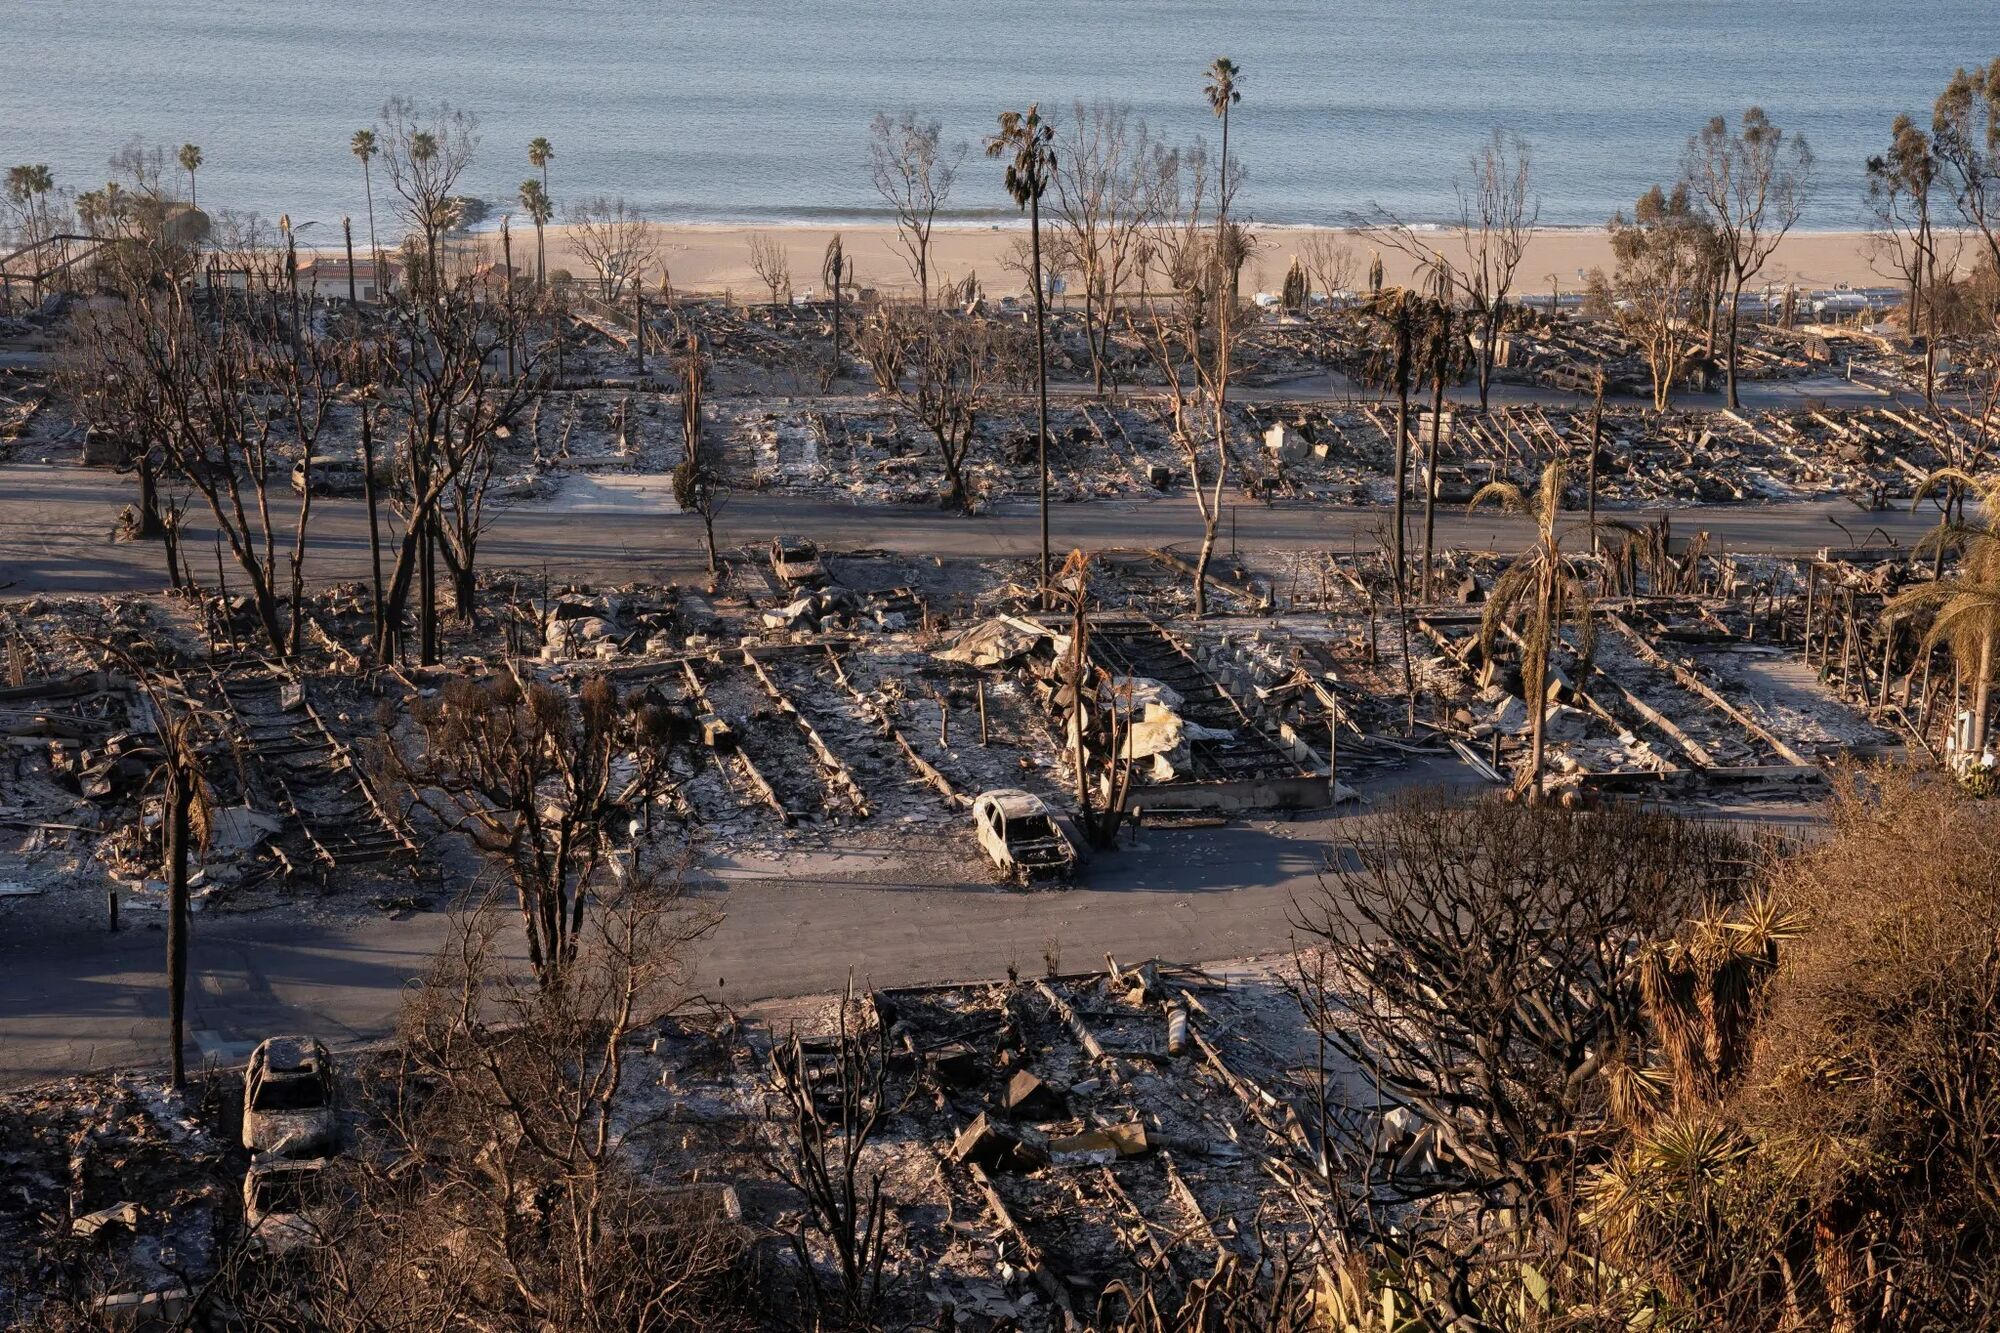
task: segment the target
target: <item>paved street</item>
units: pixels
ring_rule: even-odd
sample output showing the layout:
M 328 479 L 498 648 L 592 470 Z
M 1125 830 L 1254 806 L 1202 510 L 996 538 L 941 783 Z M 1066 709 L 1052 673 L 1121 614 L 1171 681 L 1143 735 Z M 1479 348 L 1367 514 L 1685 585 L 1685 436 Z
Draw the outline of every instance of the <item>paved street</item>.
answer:
M 17 462 L 0 466 L 0 584 L 13 593 L 134 591 L 160 588 L 166 581 L 158 543 L 113 543 L 107 538 L 119 511 L 135 494 L 134 480 L 101 470 Z M 499 510 L 480 544 L 485 568 L 540 568 L 544 563 L 565 577 L 622 581 L 692 579 L 702 570 L 698 521 L 619 495 L 592 507 L 562 504 Z M 994 513 L 968 518 L 925 507 L 872 508 L 812 497 L 752 493 L 732 497 L 717 526 L 722 545 L 758 541 L 780 532 L 806 535 L 833 549 L 885 548 L 907 554 L 974 557 L 1027 556 L 1039 549 L 1035 506 L 1014 502 Z M 1802 553 L 1863 540 L 1872 532 L 1909 545 L 1931 527 L 1932 519 L 1901 508 L 1866 514 L 1843 500 L 1773 506 L 1727 505 L 1668 510 L 1677 533 L 1706 529 L 1729 551 Z M 1058 549 L 1146 548 L 1199 540 L 1199 517 L 1185 496 L 1059 505 L 1051 510 L 1052 541 Z M 1254 550 L 1368 549 L 1390 521 L 1381 509 L 1239 503 L 1223 521 L 1223 541 Z M 364 579 L 368 560 L 365 507 L 357 500 L 322 500 L 314 503 L 308 577 L 313 582 Z M 1448 546 L 1514 550 L 1527 542 L 1530 522 L 1486 508 L 1471 516 L 1455 506 L 1438 511 L 1438 541 Z M 198 576 L 212 578 L 212 528 L 205 513 L 190 510 L 190 541 Z M 1627 521 L 1651 521 L 1662 511 L 1617 511 Z
M 726 914 L 722 927 L 700 950 L 694 982 L 703 993 L 734 1003 L 838 990 L 852 970 L 860 985 L 904 984 L 1002 975 L 1011 962 L 1038 973 L 1051 939 L 1072 966 L 1093 966 L 1108 951 L 1122 957 L 1221 958 L 1285 948 L 1291 899 L 1316 888 L 1325 841 L 1337 840 L 1341 820 L 1319 815 L 1300 822 L 1181 832 L 1146 830 L 1141 848 L 1104 857 L 1082 889 L 1033 892 L 954 884 L 956 866 L 938 865 L 919 881 L 906 863 L 878 862 L 866 852 L 726 869 L 701 894 Z M 334 923 L 263 913 L 194 916 L 191 936 L 190 1057 L 238 1061 L 262 1034 L 303 1028 L 347 1045 L 389 1034 L 405 987 L 420 976 L 450 927 L 445 913 L 419 913 L 400 921 L 372 915 Z M 105 932 L 100 905 L 81 902 L 59 927 L 20 929 L 22 906 L 0 901 L 0 1087 L 89 1070 L 161 1063 L 165 1038 L 164 937 L 160 913 L 126 910 L 119 933 Z M 519 940 L 510 911 L 508 939 Z

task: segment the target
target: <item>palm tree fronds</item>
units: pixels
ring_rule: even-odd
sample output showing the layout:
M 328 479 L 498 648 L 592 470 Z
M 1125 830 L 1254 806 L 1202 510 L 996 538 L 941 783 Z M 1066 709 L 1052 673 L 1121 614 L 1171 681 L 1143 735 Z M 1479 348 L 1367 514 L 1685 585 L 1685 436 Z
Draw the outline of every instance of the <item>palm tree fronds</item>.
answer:
M 1467 505 L 1467 513 L 1475 511 L 1482 503 L 1491 497 L 1503 511 L 1524 514 L 1532 511 L 1521 488 L 1509 482 L 1494 481 L 1486 483 L 1477 490 Z

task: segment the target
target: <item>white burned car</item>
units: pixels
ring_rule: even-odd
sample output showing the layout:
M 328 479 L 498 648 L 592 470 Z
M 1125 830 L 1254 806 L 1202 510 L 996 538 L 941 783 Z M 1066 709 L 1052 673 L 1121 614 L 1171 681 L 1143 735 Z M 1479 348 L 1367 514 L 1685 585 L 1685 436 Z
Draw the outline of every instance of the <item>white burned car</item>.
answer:
M 981 794 L 974 802 L 972 813 L 979 845 L 1002 871 L 1026 881 L 1068 878 L 1088 858 L 1081 839 L 1068 818 L 1053 811 L 1041 798 L 1019 789 L 995 789 Z
M 269 1037 L 255 1049 L 246 1068 L 242 1138 L 243 1145 L 254 1153 L 272 1153 L 296 1157 L 318 1157 L 334 1149 L 336 1138 L 336 1087 L 330 1054 L 317 1038 L 307 1035 Z
M 330 1210 L 333 1205 L 327 1182 L 328 1160 L 322 1157 L 308 1160 L 268 1157 L 254 1161 L 246 1173 L 243 1186 L 245 1220 L 255 1244 L 271 1254 L 283 1254 L 320 1240 Z

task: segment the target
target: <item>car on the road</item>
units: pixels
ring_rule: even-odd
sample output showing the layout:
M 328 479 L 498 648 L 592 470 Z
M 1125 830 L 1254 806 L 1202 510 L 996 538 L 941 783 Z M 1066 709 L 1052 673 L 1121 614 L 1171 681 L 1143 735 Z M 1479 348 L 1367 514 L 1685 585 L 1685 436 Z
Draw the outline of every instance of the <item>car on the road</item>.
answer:
M 322 1155 L 335 1147 L 337 1090 L 331 1058 L 324 1044 L 310 1034 L 267 1037 L 253 1052 L 245 1072 L 242 1143 L 253 1152 L 299 1157 Z
M 265 1156 L 255 1160 L 247 1170 L 243 1185 L 244 1217 L 254 1244 L 271 1254 L 283 1254 L 320 1240 L 333 1203 L 328 1187 L 327 1158 L 300 1159 Z
M 995 789 L 982 793 L 974 802 L 972 812 L 976 835 L 982 848 L 999 869 L 1026 882 L 1069 878 L 1085 858 L 1082 841 L 1068 819 L 1053 811 L 1040 797 L 1019 789 Z
M 357 497 L 365 494 L 365 475 L 360 459 L 315 455 L 308 461 L 303 459 L 293 465 L 290 484 L 295 492 L 303 494 L 309 475 L 312 495 L 326 497 Z M 378 468 L 378 481 L 381 474 Z
M 773 537 L 770 546 L 770 561 L 772 570 L 779 582 L 787 587 L 808 587 L 817 586 L 825 581 L 825 572 L 817 545 L 806 538 L 786 536 Z

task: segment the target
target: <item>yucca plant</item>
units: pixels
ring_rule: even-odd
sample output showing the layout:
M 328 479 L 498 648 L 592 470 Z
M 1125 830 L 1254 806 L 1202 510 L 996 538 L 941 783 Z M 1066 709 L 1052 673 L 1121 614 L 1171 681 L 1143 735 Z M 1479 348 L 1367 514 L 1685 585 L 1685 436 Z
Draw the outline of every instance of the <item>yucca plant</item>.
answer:
M 1801 924 L 1794 915 L 1767 896 L 1757 896 L 1731 914 L 1716 914 L 1694 920 L 1683 936 L 1649 945 L 1639 955 L 1636 974 L 1646 1013 L 1665 1058 L 1665 1083 L 1680 1106 L 1702 1103 L 1719 1096 L 1745 1069 L 1750 1057 L 1755 994 L 1776 967 L 1780 942 L 1797 936 Z

